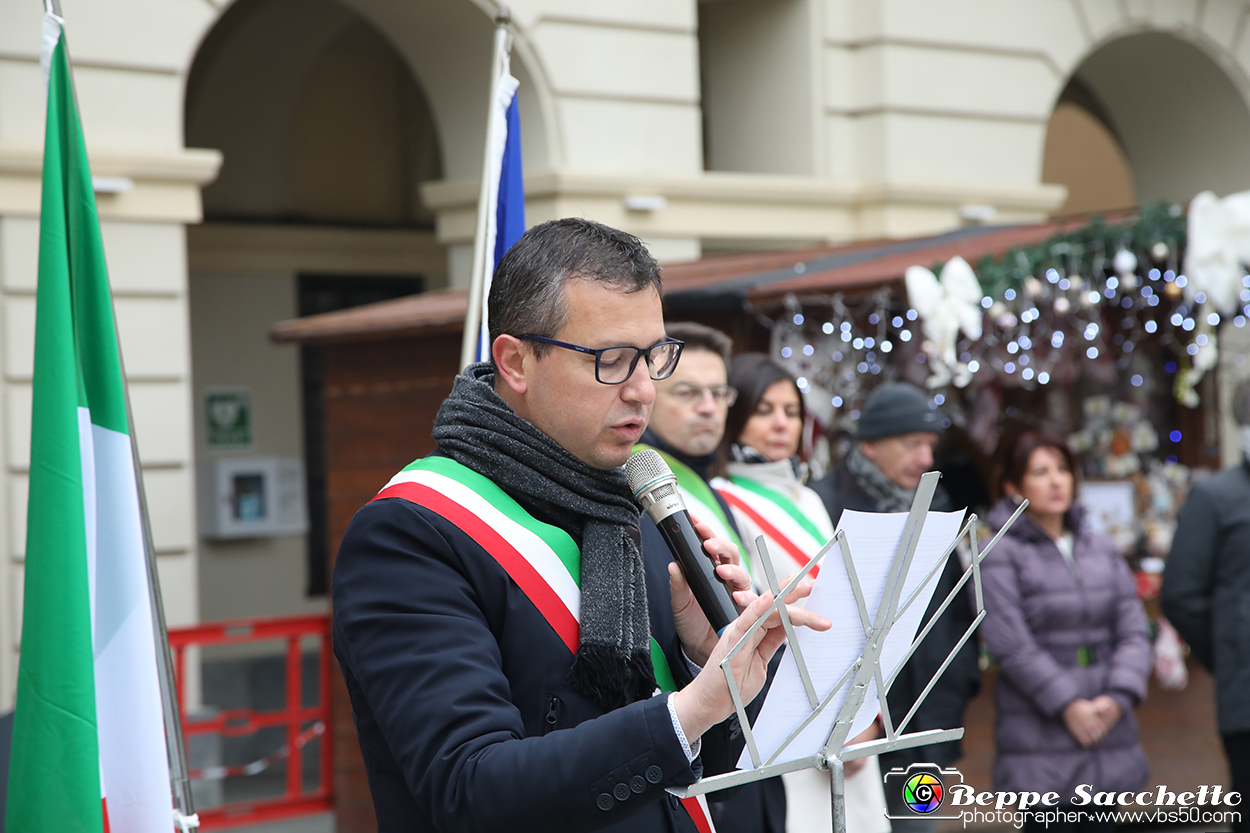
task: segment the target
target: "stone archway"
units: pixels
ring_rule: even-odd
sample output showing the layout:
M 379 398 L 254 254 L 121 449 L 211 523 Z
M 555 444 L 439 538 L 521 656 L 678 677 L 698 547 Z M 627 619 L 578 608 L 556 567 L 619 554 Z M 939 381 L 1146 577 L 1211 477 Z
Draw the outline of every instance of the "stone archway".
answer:
M 204 190 L 205 215 L 210 221 L 303 222 L 430 226 L 433 218 L 419 205 L 419 183 L 442 176 L 440 143 L 427 99 L 401 57 L 378 30 L 337 0 L 249 0 L 231 5 L 205 40 L 188 77 L 185 117 L 188 143 L 220 149 L 225 157 L 219 178 Z M 293 19 L 300 20 L 299 37 L 288 35 Z
M 1250 188 L 1250 109 L 1247 105 L 1245 80 L 1214 46 L 1183 32 L 1135 31 L 1110 37 L 1084 56 L 1072 71 L 1052 113 L 1043 168 L 1050 180 L 1071 186 L 1066 212 L 1129 208 L 1132 202 L 1151 202 L 1164 199 L 1185 203 L 1201 190 L 1210 189 L 1222 194 Z M 1091 170 L 1091 158 L 1101 159 L 1099 170 Z

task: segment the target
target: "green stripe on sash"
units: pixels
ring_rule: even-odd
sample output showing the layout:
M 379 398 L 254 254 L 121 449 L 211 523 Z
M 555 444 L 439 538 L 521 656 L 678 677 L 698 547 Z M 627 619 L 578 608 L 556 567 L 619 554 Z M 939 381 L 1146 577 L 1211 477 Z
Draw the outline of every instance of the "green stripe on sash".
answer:
M 556 554 L 580 589 L 580 552 L 574 540 L 564 530 L 537 520 L 501 488 L 484 476 L 456 461 L 446 457 L 425 457 L 408 464 L 402 471 L 427 471 L 442 475 L 458 482 L 485 499 L 495 508 L 542 539 Z M 677 687 L 667 658 L 656 640 L 651 636 L 650 644 L 651 659 L 658 686 L 665 692 L 675 691 Z
M 652 636 L 651 641 L 651 659 L 658 687 L 665 692 L 677 691 L 677 686 L 666 656 L 656 640 Z
M 746 490 L 754 493 L 774 503 L 786 513 L 818 542 L 823 542 L 825 537 L 815 525 L 806 516 L 801 513 L 791 500 L 784 495 L 757 482 L 738 475 L 729 478 L 734 484 Z
M 442 475 L 460 483 L 485 499 L 496 509 L 541 538 L 556 554 L 580 588 L 580 551 L 572 537 L 560 528 L 537 520 L 501 488 L 484 476 L 456 461 L 445 457 L 428 457 L 416 460 L 402 471 L 424 470 Z

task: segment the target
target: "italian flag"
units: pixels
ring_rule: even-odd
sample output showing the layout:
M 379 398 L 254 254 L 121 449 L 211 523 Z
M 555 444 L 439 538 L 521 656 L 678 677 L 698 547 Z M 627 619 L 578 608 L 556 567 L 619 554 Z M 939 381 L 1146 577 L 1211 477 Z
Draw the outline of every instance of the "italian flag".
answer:
M 148 581 L 138 482 L 109 287 L 92 186 L 60 19 L 49 14 L 44 21 L 43 54 L 48 80 L 36 318 L 30 481 L 21 649 L 5 829 L 27 833 L 110 830 L 114 833 L 168 833 L 174 825 L 158 674 L 151 588 Z

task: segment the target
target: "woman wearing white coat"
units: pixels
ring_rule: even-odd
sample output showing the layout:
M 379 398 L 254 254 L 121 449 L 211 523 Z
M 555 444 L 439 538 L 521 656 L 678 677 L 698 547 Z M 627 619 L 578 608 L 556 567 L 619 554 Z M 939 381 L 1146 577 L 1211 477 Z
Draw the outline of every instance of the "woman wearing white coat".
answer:
M 725 472 L 711 483 L 732 508 L 744 542 L 753 550 L 757 536 L 763 536 L 779 582 L 805 565 L 835 533 L 821 497 L 804 485 L 808 470 L 797 454 L 806 411 L 794 377 L 764 354 L 745 354 L 732 361 L 728 382 L 739 394 L 729 411 L 722 451 Z M 877 756 L 873 756 L 845 763 L 846 829 L 858 833 L 890 833 L 890 824 L 884 815 L 885 799 Z M 803 833 L 830 828 L 829 774 L 810 769 L 783 775 L 787 798 L 787 833 Z M 760 586 L 767 586 L 760 558 L 752 558 L 753 577 Z M 877 723 L 849 743 L 864 742 L 880 735 Z

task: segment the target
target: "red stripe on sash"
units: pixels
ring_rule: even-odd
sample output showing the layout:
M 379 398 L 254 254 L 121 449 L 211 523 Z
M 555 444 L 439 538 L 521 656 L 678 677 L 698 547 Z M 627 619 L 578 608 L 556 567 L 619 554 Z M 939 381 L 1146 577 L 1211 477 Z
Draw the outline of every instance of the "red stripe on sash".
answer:
M 710 819 L 704 810 L 703 805 L 699 802 L 697 797 L 690 797 L 679 800 L 687 811 L 699 832 L 700 833 L 716 833 Z
M 718 491 L 731 505 L 739 509 L 758 525 L 763 532 L 778 543 L 801 567 L 805 566 L 811 559 L 792 541 L 747 503 L 729 491 Z M 814 579 L 820 570 L 818 566 L 810 570 L 810 576 Z M 784 577 L 778 576 L 779 581 Z
M 576 653 L 579 642 L 579 623 L 558 595 L 521 553 L 481 519 L 459 504 L 431 488 L 420 483 L 404 482 L 384 488 L 374 499 L 397 497 L 428 508 L 443 517 L 463 531 L 498 562 L 549 623 L 572 653 Z

